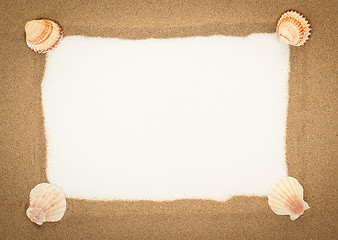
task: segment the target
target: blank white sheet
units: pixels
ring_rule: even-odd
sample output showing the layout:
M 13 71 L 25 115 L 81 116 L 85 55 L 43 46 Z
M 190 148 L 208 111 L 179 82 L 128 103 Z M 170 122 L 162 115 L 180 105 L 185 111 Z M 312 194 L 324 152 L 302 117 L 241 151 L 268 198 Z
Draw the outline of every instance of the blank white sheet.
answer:
M 274 34 L 255 34 L 244 38 L 220 36 L 165 39 L 132 40 L 89 38 L 78 36 L 65 37 L 56 49 L 47 54 L 46 70 L 42 85 L 43 106 L 47 141 L 47 176 L 50 182 L 60 187 L 67 197 L 104 200 L 122 199 L 127 200 L 169 200 L 190 198 L 224 200 L 234 195 L 266 195 L 271 184 L 280 177 L 286 175 L 285 150 L 285 137 L 287 98 L 287 86 L 289 66 L 289 46 L 281 45 Z

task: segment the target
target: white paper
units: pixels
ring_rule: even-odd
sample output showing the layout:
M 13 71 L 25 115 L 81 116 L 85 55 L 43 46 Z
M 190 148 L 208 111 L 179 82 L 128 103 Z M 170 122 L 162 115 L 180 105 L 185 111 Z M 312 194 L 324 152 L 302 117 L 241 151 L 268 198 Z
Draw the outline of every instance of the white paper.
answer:
M 128 40 L 93 38 L 75 36 L 65 37 L 56 49 L 48 53 L 45 74 L 42 85 L 43 103 L 48 148 L 47 155 L 47 175 L 50 182 L 60 187 L 68 197 L 89 199 L 168 200 L 191 198 L 225 200 L 234 195 L 266 195 L 274 180 L 286 175 L 285 150 L 285 137 L 289 59 L 289 46 L 281 45 L 274 34 L 255 34 L 245 38 L 220 36 L 166 39 Z

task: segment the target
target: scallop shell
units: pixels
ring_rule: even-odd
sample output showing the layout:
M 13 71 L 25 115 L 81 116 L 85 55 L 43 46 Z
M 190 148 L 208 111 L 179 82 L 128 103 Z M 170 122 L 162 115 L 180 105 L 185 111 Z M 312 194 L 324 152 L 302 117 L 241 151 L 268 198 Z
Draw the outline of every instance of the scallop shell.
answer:
M 63 36 L 63 32 L 60 26 L 56 23 L 50 20 L 43 19 L 41 20 L 34 20 L 27 22 L 25 26 L 26 38 L 26 42 L 29 48 L 30 48 L 36 52 L 40 53 L 44 53 L 49 51 L 53 49 L 59 42 Z
M 276 30 L 277 33 L 281 42 L 285 44 L 287 44 L 295 46 L 300 46 L 304 44 L 308 39 L 311 31 L 310 25 L 305 17 L 298 13 L 294 11 L 286 11 L 281 17 L 278 22 Z
M 291 220 L 295 220 L 301 215 L 302 215 L 304 211 L 310 208 L 307 202 L 303 201 L 303 188 L 295 178 L 289 177 L 283 177 L 275 182 L 271 188 L 268 194 L 268 202 L 273 212 L 279 215 L 290 215 Z
M 29 198 L 30 198 L 30 205 L 26 212 L 27 215 L 31 221 L 39 225 L 40 225 L 44 222 L 55 222 L 61 220 L 65 212 L 66 208 L 66 201 L 64 193 L 57 187 L 51 184 L 45 183 L 41 183 L 36 186 L 31 190 Z

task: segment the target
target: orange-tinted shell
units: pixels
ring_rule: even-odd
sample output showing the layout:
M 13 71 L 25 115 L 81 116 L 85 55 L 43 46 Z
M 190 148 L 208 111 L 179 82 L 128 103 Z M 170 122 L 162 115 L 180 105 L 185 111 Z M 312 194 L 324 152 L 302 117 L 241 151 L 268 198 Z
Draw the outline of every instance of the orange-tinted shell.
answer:
M 50 20 L 43 19 L 41 20 L 34 20 L 27 22 L 25 26 L 26 38 L 26 42 L 29 47 L 36 52 L 40 53 L 44 53 L 49 51 L 53 49 L 59 42 L 63 36 L 63 32 L 60 26 L 56 23 Z
M 283 14 L 278 22 L 276 30 L 277 33 L 281 42 L 287 44 L 295 46 L 300 46 L 304 44 L 308 39 L 311 31 L 310 25 L 305 17 L 298 13 L 294 11 L 287 11 L 287 12 Z
M 303 201 L 303 188 L 295 178 L 289 177 L 283 177 L 275 182 L 271 188 L 268 194 L 268 202 L 273 212 L 279 215 L 289 215 L 292 221 L 294 220 L 304 213 L 304 211 L 310 208 L 307 202 Z
M 26 212 L 27 215 L 31 221 L 39 225 L 40 225 L 44 222 L 55 222 L 61 220 L 65 212 L 66 208 L 66 201 L 64 193 L 57 187 L 51 184 L 45 183 L 41 183 L 36 186 L 31 190 L 29 198 L 30 200 L 30 205 Z

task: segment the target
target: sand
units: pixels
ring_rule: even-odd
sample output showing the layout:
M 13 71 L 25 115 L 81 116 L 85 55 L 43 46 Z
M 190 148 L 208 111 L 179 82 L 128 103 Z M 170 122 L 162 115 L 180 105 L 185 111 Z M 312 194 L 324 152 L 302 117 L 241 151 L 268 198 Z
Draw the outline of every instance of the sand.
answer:
M 139 3 L 129 0 L 84 2 L 69 0 L 37 2 L 29 1 L 2 1 L 0 5 L 3 13 L 0 17 L 1 44 L 0 87 L 0 198 L 1 204 L 0 235 L 5 239 L 188 239 L 334 239 L 337 233 L 336 218 L 337 201 L 336 128 L 336 78 L 335 54 L 336 18 L 336 1 L 292 1 L 288 0 L 266 1 L 160 1 Z M 308 17 L 313 27 L 313 33 L 308 43 L 301 48 L 290 47 L 289 95 L 286 140 L 286 158 L 289 175 L 297 178 L 304 187 L 305 193 L 304 197 L 311 207 L 303 216 L 293 222 L 286 216 L 277 216 L 268 207 L 266 197 L 245 197 L 237 196 L 224 203 L 204 200 L 180 200 L 171 202 L 131 201 L 94 201 L 68 199 L 68 210 L 60 223 L 38 226 L 29 221 L 25 215 L 29 191 L 38 183 L 47 181 L 46 172 L 46 144 L 41 94 L 41 86 L 45 64 L 45 55 L 33 53 L 26 45 L 24 39 L 24 24 L 31 19 L 44 17 L 58 21 L 63 27 L 66 35 L 78 35 L 137 39 L 166 37 L 207 36 L 218 34 L 237 36 L 245 36 L 251 33 L 273 33 L 279 16 L 287 9 L 296 9 Z

